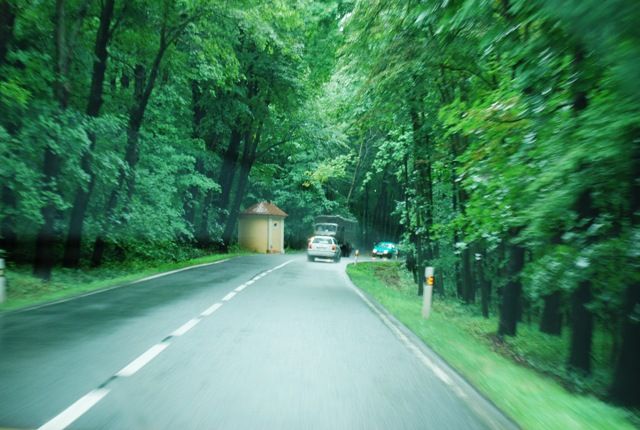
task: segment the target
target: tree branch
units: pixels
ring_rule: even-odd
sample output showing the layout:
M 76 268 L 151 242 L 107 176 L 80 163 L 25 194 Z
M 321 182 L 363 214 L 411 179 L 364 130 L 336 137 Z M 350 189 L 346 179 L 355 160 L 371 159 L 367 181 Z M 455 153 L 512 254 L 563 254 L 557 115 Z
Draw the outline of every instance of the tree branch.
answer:
M 442 62 L 439 66 L 446 69 L 460 72 L 464 72 L 470 74 L 479 78 L 486 84 L 491 88 L 495 88 L 495 85 L 491 81 L 486 78 L 479 72 L 478 72 L 462 67 L 451 66 L 443 63 Z

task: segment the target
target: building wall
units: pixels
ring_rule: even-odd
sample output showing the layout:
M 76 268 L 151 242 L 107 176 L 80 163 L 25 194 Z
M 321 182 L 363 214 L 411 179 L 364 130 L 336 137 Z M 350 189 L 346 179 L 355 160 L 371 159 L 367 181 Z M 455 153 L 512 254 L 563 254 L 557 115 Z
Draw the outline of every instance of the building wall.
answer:
M 284 237 L 284 218 L 275 218 L 273 217 L 269 219 L 270 233 L 271 247 L 269 252 L 274 253 L 284 253 L 284 245 L 283 241 Z
M 248 250 L 256 252 L 266 253 L 268 248 L 268 217 L 250 216 L 252 217 L 240 217 L 238 229 L 240 246 Z

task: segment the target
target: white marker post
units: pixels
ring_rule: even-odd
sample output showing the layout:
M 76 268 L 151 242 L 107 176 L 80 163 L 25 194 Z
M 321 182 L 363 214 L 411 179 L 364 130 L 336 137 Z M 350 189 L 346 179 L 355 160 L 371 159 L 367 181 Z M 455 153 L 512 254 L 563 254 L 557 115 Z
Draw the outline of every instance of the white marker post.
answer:
M 357 248 L 355 251 L 355 264 L 357 264 L 358 263 L 359 251 Z
M 425 282 L 423 294 L 423 301 L 422 314 L 423 318 L 428 319 L 430 314 L 431 309 L 432 297 L 434 281 L 434 267 L 425 267 Z
M 3 258 L 0 258 L 0 303 L 4 302 L 6 298 L 6 285 L 4 273 L 5 267 L 5 262 Z

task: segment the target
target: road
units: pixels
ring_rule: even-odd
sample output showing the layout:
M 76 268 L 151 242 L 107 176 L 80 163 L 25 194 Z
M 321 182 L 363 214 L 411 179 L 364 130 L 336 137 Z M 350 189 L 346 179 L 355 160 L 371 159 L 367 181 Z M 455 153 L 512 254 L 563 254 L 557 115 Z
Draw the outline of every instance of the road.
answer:
M 327 262 L 308 263 L 302 254 L 288 255 L 248 256 L 178 272 L 40 308 L 0 315 L 0 427 L 24 429 L 320 429 L 463 429 L 512 428 L 511 424 L 402 326 L 351 285 L 344 271 L 347 258 L 338 264 Z

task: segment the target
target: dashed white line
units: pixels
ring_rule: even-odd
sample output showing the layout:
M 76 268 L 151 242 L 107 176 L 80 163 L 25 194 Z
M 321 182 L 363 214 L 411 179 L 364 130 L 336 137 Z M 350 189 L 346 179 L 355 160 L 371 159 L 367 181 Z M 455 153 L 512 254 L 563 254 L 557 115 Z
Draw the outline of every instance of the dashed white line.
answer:
M 97 389 L 90 392 L 78 400 L 62 412 L 39 428 L 38 430 L 62 430 L 69 426 L 110 392 L 108 389 L 103 388 L 101 389 Z
M 62 430 L 70 425 L 85 413 L 109 393 L 109 389 L 99 388 L 88 393 L 52 419 L 41 426 L 38 430 Z M 162 342 L 153 346 L 114 375 L 118 377 L 128 377 L 133 375 L 141 369 L 169 346 L 169 342 Z M 221 301 L 229 301 L 239 292 L 268 274 L 285 266 L 295 260 L 291 260 L 264 272 L 236 288 L 225 296 Z M 151 276 L 129 283 L 129 285 L 161 277 L 190 269 L 222 263 L 229 260 L 221 260 L 216 262 L 197 265 L 171 271 Z M 175 337 L 183 335 L 200 322 L 200 318 L 193 318 L 170 334 Z M 202 316 L 209 316 L 221 307 L 223 303 L 215 303 L 200 314 Z M 107 289 L 86 294 L 87 295 L 96 294 L 108 290 Z M 358 292 L 364 300 L 368 301 Z M 72 299 L 67 299 L 59 302 L 67 301 Z M 108 289 L 121 287 L 117 286 Z M 42 306 L 54 304 L 50 303 Z
M 279 269 L 282 268 L 296 260 L 290 260 L 276 267 L 275 269 Z
M 237 293 L 232 291 L 233 292 L 228 293 L 225 297 L 223 297 L 222 301 L 228 301 L 232 299 Z
M 171 335 L 176 337 L 184 335 L 187 332 L 200 322 L 200 319 L 196 318 L 190 320 L 174 331 Z
M 201 313 L 201 316 L 209 316 L 222 306 L 222 303 L 215 303 L 215 304 L 211 306 Z
M 118 372 L 117 371 L 116 376 L 122 377 L 126 377 L 131 376 L 138 371 L 152 360 L 170 344 L 167 343 L 160 343 L 153 346 L 133 361 Z

